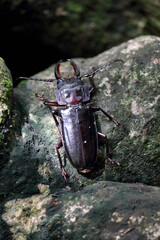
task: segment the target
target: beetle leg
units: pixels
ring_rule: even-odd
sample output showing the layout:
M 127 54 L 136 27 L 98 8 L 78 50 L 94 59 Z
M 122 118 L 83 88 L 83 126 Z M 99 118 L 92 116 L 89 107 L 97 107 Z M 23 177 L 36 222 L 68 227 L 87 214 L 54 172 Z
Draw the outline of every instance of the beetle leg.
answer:
M 40 100 L 44 102 L 47 102 L 48 100 L 44 98 L 44 94 L 41 94 L 41 95 L 37 93 L 35 93 L 35 96 Z
M 58 115 L 58 110 L 59 112 L 58 108 L 57 110 L 52 111 L 52 115 L 54 119 L 56 125 L 58 129 L 60 136 L 61 138 L 61 135 L 59 127 L 59 123 L 55 115 Z
M 52 115 L 54 119 L 55 123 L 58 128 L 59 124 L 59 123 L 56 117 L 54 116 L 59 114 L 58 113 L 59 110 L 57 109 L 58 110 L 53 110 L 52 113 Z
M 45 102 L 43 103 L 47 106 L 63 106 L 61 105 L 60 105 L 56 102 Z
M 62 170 L 62 176 L 63 176 L 65 181 L 67 180 L 66 175 L 67 173 L 65 171 L 64 166 L 65 168 L 66 161 L 65 161 L 63 166 L 62 160 L 60 155 L 59 150 L 63 145 L 62 143 L 62 139 L 61 138 L 58 144 L 57 143 L 56 149 L 60 165 L 60 166 Z M 58 109 L 53 111 L 52 110 L 52 115 L 54 119 L 56 125 L 58 129 L 60 135 L 59 124 L 59 123 L 55 115 L 57 115 L 59 110 Z
M 39 100 L 43 101 L 46 106 L 63 106 L 61 105 L 60 105 L 56 102 L 51 102 L 46 99 L 45 99 L 43 94 L 39 95 L 38 93 L 35 93 L 35 96 L 38 97 Z
M 108 161 L 109 161 L 113 164 L 117 164 L 119 166 L 120 165 L 119 162 L 115 161 L 114 161 L 110 158 L 109 157 L 109 151 L 108 144 L 108 140 L 106 136 L 107 135 L 101 134 L 103 133 L 98 132 L 98 137 L 101 139 L 105 140 L 106 148 L 106 156 Z
M 91 109 L 94 111 L 102 111 L 102 113 L 106 115 L 109 119 L 110 121 L 114 122 L 117 126 L 122 125 L 124 127 L 125 126 L 124 123 L 122 123 L 116 120 L 112 117 L 106 112 L 101 108 L 99 107 L 92 107 Z
M 59 150 L 63 145 L 62 146 L 62 141 L 61 138 L 58 144 L 57 143 L 56 149 L 60 164 L 60 166 L 62 170 L 62 177 L 63 175 L 65 182 L 67 180 L 66 175 L 66 173 L 64 167 L 62 163 L 62 160 L 60 155 Z

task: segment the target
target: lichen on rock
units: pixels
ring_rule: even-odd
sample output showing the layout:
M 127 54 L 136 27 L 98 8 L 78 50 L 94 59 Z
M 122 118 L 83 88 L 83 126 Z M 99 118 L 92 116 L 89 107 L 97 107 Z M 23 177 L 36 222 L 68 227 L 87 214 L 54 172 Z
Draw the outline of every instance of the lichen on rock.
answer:
M 9 135 L 8 133 L 11 126 L 11 114 L 13 95 L 13 90 L 12 79 L 11 74 L 4 61 L 1 57 L 0 60 L 0 150 L 1 148 L 0 155 L 0 162 L 1 168 L 6 161 L 7 161 L 8 151 L 8 147 Z
M 115 118 L 124 123 L 125 127 L 115 125 L 102 114 L 98 113 L 98 129 L 108 137 L 111 158 L 119 162 L 120 167 L 105 162 L 105 156 L 104 145 L 100 146 L 97 164 L 90 175 L 81 175 L 71 165 L 67 159 L 66 169 L 68 176 L 68 182 L 64 183 L 55 147 L 60 137 L 52 117 L 51 108 L 47 107 L 35 97 L 35 93 L 44 93 L 45 98 L 55 101 L 54 90 L 57 84 L 30 81 L 26 81 L 14 89 L 14 101 L 19 110 L 18 114 L 14 112 L 13 117 L 15 124 L 16 134 L 8 162 L 1 172 L 0 196 L 2 200 L 0 204 L 2 211 L 0 238 L 21 239 L 74 239 L 104 239 L 132 239 L 157 240 L 160 236 L 160 220 L 159 205 L 160 193 L 159 189 L 160 183 L 160 100 L 159 94 L 160 84 L 159 64 L 160 54 L 160 38 L 152 36 L 143 36 L 124 43 L 90 59 L 75 59 L 82 74 L 92 71 L 92 67 L 96 68 L 114 59 L 123 59 L 124 63 L 116 62 L 94 76 L 96 90 L 91 100 L 92 105 L 99 106 Z M 53 71 L 54 65 L 35 76 L 42 78 L 54 78 Z M 60 148 L 60 153 L 63 157 L 64 151 Z M 157 187 L 147 186 L 143 184 L 156 185 Z M 67 63 L 64 67 L 67 73 Z
M 113 64 L 94 76 L 94 82 L 96 87 L 96 91 L 91 100 L 92 105 L 98 105 L 110 114 L 120 121 L 125 123 L 125 128 L 119 127 L 108 121 L 104 115 L 98 113 L 98 117 L 102 132 L 108 136 L 112 158 L 120 163 L 121 167 L 111 166 L 109 163 L 101 175 L 101 179 L 129 182 L 141 182 L 156 185 L 160 185 L 160 177 L 159 173 L 160 169 L 159 148 L 159 105 L 160 97 L 159 93 L 160 83 L 159 64 L 160 50 L 159 52 L 160 40 L 158 37 L 150 36 L 143 36 L 129 41 L 111 49 L 91 59 L 75 59 L 78 65 L 82 74 L 91 71 L 93 65 L 96 68 L 114 59 L 123 59 L 124 63 L 118 62 Z M 45 97 L 50 100 L 55 100 L 54 89 L 57 84 L 28 81 L 21 86 L 17 91 L 15 88 L 15 95 L 23 109 L 28 116 L 28 122 L 22 129 L 22 136 L 24 136 L 24 143 L 28 137 L 33 148 L 38 146 L 30 139 L 34 139 L 36 134 L 36 140 L 42 144 L 42 146 L 39 143 L 40 153 L 46 155 L 48 159 L 51 155 L 53 159 L 57 158 L 54 147 L 57 143 L 59 136 L 54 124 L 50 110 L 34 97 L 34 92 L 43 93 Z M 43 78 L 54 78 L 53 73 L 54 65 L 36 76 Z M 67 161 L 67 172 L 77 178 L 77 174 Z M 64 66 L 66 72 L 68 71 L 67 66 Z M 57 159 L 54 165 L 58 166 Z

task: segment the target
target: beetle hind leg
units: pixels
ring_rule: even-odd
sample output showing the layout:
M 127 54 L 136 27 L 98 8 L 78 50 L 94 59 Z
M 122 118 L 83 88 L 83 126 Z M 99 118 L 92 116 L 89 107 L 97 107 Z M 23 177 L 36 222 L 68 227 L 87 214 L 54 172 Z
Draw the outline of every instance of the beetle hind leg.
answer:
M 56 148 L 57 153 L 61 169 L 62 169 L 62 177 L 63 175 L 65 182 L 67 179 L 66 177 L 67 173 L 65 171 L 64 166 L 65 168 L 66 162 L 66 158 L 64 161 L 64 165 L 63 165 L 59 150 L 63 145 L 62 143 L 62 139 L 60 137 L 60 140 L 57 145 Z M 59 128 L 59 124 L 57 119 L 55 115 L 57 115 L 59 110 L 58 109 L 53 111 L 52 110 L 52 115 L 54 120 L 60 134 Z
M 118 164 L 116 165 L 120 166 L 120 163 L 111 159 L 109 156 L 109 149 L 108 144 L 108 140 L 106 136 L 107 135 L 101 134 L 103 133 L 98 132 L 98 136 L 99 138 L 104 140 L 105 141 L 106 149 L 106 155 L 107 161 L 109 161 L 113 164 Z
M 64 166 L 65 168 L 65 162 L 64 164 L 64 165 L 63 165 L 59 150 L 63 145 L 62 146 L 62 141 L 61 138 L 56 147 L 56 149 L 57 153 L 60 165 L 60 166 L 62 170 L 62 177 L 63 175 L 65 182 L 67 179 L 66 177 L 67 173 L 65 171 Z

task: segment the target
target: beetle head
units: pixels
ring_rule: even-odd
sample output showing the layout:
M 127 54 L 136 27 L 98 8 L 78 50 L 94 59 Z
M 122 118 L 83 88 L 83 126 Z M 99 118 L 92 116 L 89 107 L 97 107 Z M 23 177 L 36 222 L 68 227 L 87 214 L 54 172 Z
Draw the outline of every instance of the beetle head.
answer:
M 70 63 L 74 70 L 74 72 L 73 76 L 63 77 L 61 73 L 60 72 L 60 67 L 63 60 L 61 60 L 56 64 L 55 69 L 55 75 L 56 79 L 43 79 L 31 77 L 32 78 L 24 77 L 20 77 L 17 79 L 22 79 L 39 81 L 48 82 L 52 82 L 57 81 L 57 87 L 55 90 L 55 94 L 57 101 L 59 105 L 74 104 L 82 102 L 86 102 L 90 100 L 90 92 L 87 84 L 82 84 L 84 83 L 80 80 L 83 78 L 89 77 L 93 77 L 95 73 L 96 73 L 102 70 L 108 66 L 116 62 L 120 61 L 124 63 L 125 62 L 121 59 L 117 59 L 107 63 L 106 64 L 91 72 L 80 76 L 80 72 L 77 66 L 73 60 L 69 59 L 65 60 L 69 62 L 71 62 Z
M 73 60 L 69 59 L 65 60 L 69 62 L 71 62 L 70 63 L 74 70 L 74 72 L 73 76 L 63 77 L 61 73 L 60 74 L 60 69 L 62 61 L 61 59 L 56 65 L 55 68 L 55 76 L 57 80 L 57 89 L 55 89 L 55 94 L 57 102 L 61 105 L 72 104 L 77 104 L 77 103 L 89 101 L 90 97 L 89 89 L 87 84 L 83 84 L 80 77 L 80 72 L 77 66 Z

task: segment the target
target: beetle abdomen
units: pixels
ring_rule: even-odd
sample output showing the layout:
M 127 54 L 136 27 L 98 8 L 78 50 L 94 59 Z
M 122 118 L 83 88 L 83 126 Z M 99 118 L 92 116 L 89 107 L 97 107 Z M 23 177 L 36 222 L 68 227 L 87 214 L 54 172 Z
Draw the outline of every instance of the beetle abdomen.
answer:
M 76 107 L 74 106 L 60 111 L 59 119 L 61 135 L 63 144 L 67 155 L 71 163 L 77 170 L 82 171 L 87 171 L 92 168 L 97 158 L 98 141 L 97 140 L 97 132 L 95 120 L 94 116 L 92 112 L 89 107 L 84 106 L 84 107 L 80 106 Z

